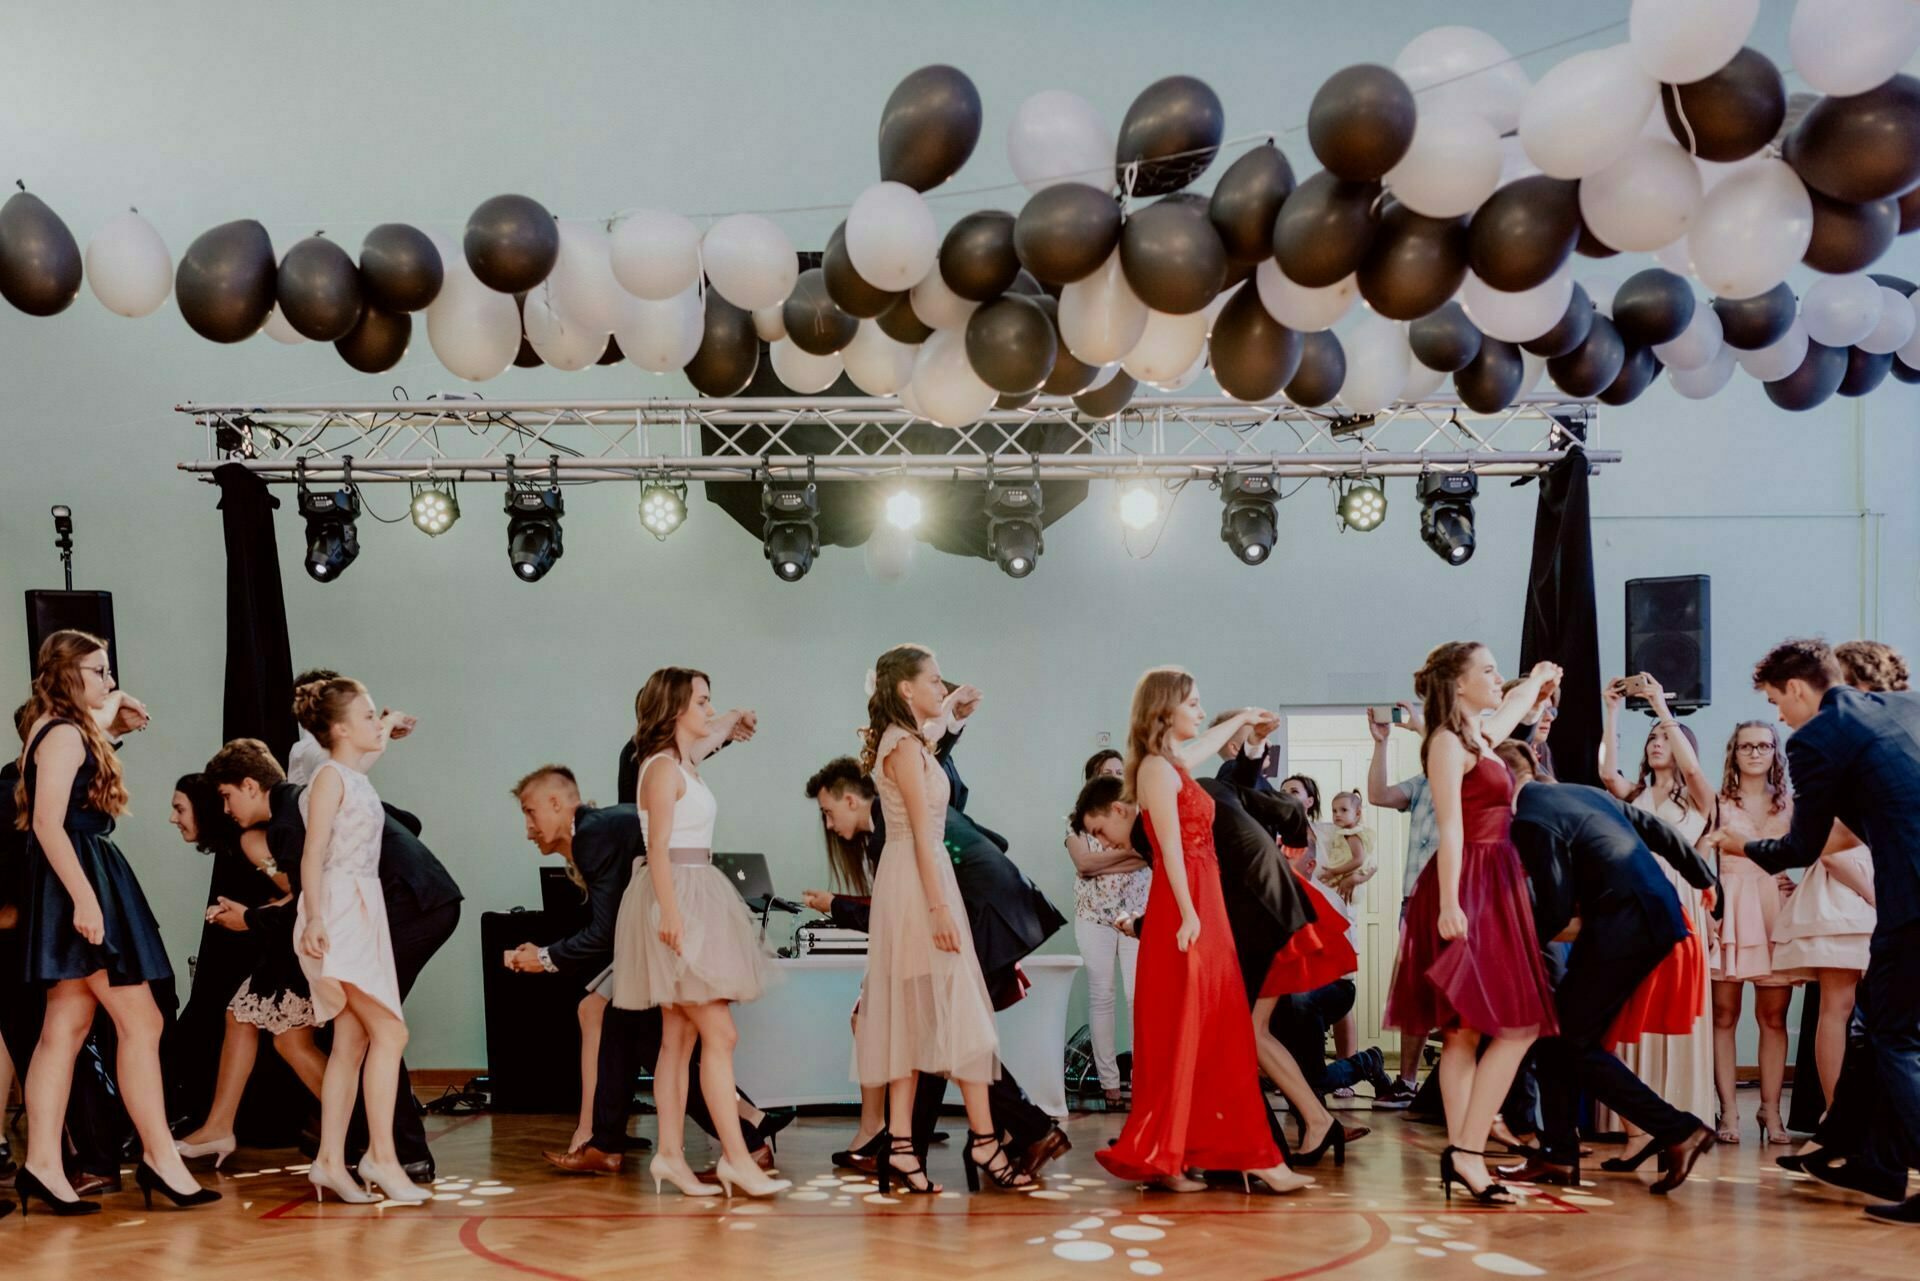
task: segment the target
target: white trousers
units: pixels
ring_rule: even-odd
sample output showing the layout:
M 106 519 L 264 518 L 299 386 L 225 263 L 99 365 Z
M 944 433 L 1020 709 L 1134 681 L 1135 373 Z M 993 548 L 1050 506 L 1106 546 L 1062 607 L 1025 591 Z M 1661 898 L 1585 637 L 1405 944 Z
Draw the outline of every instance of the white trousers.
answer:
M 1134 994 L 1138 941 L 1103 923 L 1076 916 L 1073 927 L 1088 979 L 1090 1031 L 1097 1074 L 1103 1090 L 1117 1090 L 1121 1083 L 1117 1059 L 1116 1034 L 1116 967 L 1120 974 L 1130 1009 Z

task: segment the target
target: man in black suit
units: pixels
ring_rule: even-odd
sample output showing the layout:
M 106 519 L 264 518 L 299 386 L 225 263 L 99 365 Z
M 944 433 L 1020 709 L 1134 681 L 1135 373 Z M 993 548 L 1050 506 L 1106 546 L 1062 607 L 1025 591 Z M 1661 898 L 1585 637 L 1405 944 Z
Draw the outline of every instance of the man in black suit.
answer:
M 1632 1073 L 1604 1043 L 1608 1031 L 1633 994 L 1689 934 L 1678 897 L 1655 861 L 1656 853 L 1692 885 L 1717 896 L 1718 880 L 1677 829 L 1647 811 L 1626 805 L 1598 788 L 1542 781 L 1531 747 L 1509 738 L 1496 749 L 1515 776 L 1516 792 L 1512 838 L 1531 879 L 1536 930 L 1543 945 L 1558 936 L 1577 915 L 1581 924 L 1555 995 L 1560 1033 L 1538 1040 L 1534 1049 L 1540 1095 L 1541 1155 L 1501 1172 L 1509 1177 L 1565 1186 L 1578 1185 L 1577 1095 L 1583 1090 L 1648 1133 L 1663 1173 L 1650 1191 L 1662 1196 L 1685 1181 L 1698 1157 L 1714 1145 L 1714 1132 L 1699 1118 L 1675 1109 Z
M 1822 854 L 1836 818 L 1859 836 L 1872 853 L 1877 919 L 1859 999 L 1885 1105 L 1865 1150 L 1847 1157 L 1820 1152 L 1803 1159 L 1800 1169 L 1824 1182 L 1891 1201 L 1904 1195 L 1908 1169 L 1920 1166 L 1920 699 L 1908 692 L 1866 693 L 1847 687 L 1830 647 L 1818 640 L 1789 640 L 1774 648 L 1755 667 L 1754 682 L 1794 731 L 1786 746 L 1795 802 L 1791 828 L 1783 838 L 1742 843 L 1726 832 L 1715 838 L 1721 849 L 1741 852 L 1768 871 L 1808 866 Z M 1884 1221 L 1920 1226 L 1920 1196 L 1899 1203 L 1869 1206 L 1866 1213 Z

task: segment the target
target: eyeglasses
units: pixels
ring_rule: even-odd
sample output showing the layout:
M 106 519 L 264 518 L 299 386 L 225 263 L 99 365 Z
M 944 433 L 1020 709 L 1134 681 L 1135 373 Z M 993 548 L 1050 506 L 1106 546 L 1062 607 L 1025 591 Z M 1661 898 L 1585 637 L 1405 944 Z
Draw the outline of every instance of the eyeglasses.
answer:
M 111 668 L 105 664 L 98 666 L 83 666 L 79 669 L 85 673 L 92 673 L 104 681 L 111 678 Z
M 1736 752 L 1749 755 L 1760 755 L 1771 754 L 1774 750 L 1772 743 L 1743 743 L 1736 745 Z

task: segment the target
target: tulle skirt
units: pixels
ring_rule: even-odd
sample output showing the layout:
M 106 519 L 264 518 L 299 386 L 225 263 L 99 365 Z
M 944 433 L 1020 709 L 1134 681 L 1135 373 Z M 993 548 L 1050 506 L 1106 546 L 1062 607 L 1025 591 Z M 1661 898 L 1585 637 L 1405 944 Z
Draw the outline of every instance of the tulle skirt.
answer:
M 659 939 L 660 904 L 647 865 L 636 865 L 616 918 L 614 961 L 612 968 L 612 1002 L 621 1009 L 636 1009 L 717 1001 L 740 1002 L 756 1000 L 768 986 L 771 970 L 754 922 L 728 878 L 709 863 L 671 864 L 672 885 L 683 928 L 681 948 L 677 954 Z
M 1718 955 L 1711 970 L 1714 981 L 1750 982 L 1763 986 L 1790 986 L 1792 979 L 1776 976 L 1773 952 L 1773 931 L 1782 907 L 1782 896 L 1774 876 L 1741 855 L 1722 855 L 1720 868 L 1724 909 L 1718 929 Z
M 1606 1042 L 1615 1045 L 1634 1044 L 1645 1034 L 1684 1035 L 1690 1032 L 1703 1012 L 1707 965 L 1705 950 L 1690 913 L 1683 911 L 1688 933 L 1637 988 L 1609 1029 Z
M 1847 885 L 1830 876 L 1825 860 L 1817 861 L 1782 908 L 1773 928 L 1775 973 L 1789 979 L 1813 980 L 1821 968 L 1866 971 L 1870 939 L 1878 917 L 1874 907 Z M 1856 846 L 1833 855 L 1861 869 L 1871 879 L 1871 858 L 1866 848 Z
M 327 1024 L 348 1006 L 342 985 L 350 984 L 389 1009 L 398 1019 L 403 1016 L 383 891 L 379 877 L 326 873 L 327 905 L 325 920 L 329 950 L 317 960 L 299 951 L 299 941 L 308 920 L 309 895 L 303 891 L 297 906 L 294 930 L 295 950 L 310 990 L 313 1022 Z

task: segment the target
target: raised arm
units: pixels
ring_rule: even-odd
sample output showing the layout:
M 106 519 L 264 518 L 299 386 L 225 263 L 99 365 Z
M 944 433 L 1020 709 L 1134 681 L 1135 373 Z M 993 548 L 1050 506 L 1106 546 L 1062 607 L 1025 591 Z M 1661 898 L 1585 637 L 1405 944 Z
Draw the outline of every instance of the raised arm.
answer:
M 1156 862 L 1157 874 L 1164 876 L 1180 913 L 1175 944 L 1184 953 L 1199 936 L 1201 925 L 1193 904 L 1186 874 L 1178 813 L 1179 776 L 1174 766 L 1163 758 L 1155 756 L 1140 764 L 1136 780 L 1143 810 L 1149 818 L 1153 832 L 1159 836 L 1160 856 Z
M 1403 787 L 1388 782 L 1387 765 L 1387 747 L 1393 727 L 1391 723 L 1379 724 L 1369 714 L 1366 718 L 1368 730 L 1373 742 L 1367 777 L 1367 801 L 1374 806 L 1403 812 L 1411 808 L 1412 799 Z
M 1715 789 L 1705 772 L 1691 741 L 1682 733 L 1665 700 L 1664 691 L 1656 681 L 1648 676 L 1649 688 L 1647 697 L 1656 714 L 1658 724 L 1668 729 L 1667 739 L 1675 764 L 1687 788 L 1691 804 L 1698 812 L 1711 814 L 1716 797 Z
M 1242 806 L 1264 830 L 1275 835 L 1281 844 L 1297 848 L 1304 847 L 1310 839 L 1312 828 L 1303 804 L 1294 796 L 1281 792 L 1261 792 L 1249 787 L 1242 787 L 1237 795 Z
M 1427 774 L 1435 812 L 1438 841 L 1435 859 L 1440 895 L 1439 931 L 1443 939 L 1454 940 L 1467 936 L 1468 921 L 1462 909 L 1459 894 L 1464 851 L 1464 821 L 1461 792 L 1470 753 L 1451 730 L 1436 730 L 1427 745 Z
M 1217 725 L 1203 732 L 1179 748 L 1178 753 L 1182 764 L 1192 771 L 1217 754 L 1223 746 L 1243 728 L 1258 723 L 1265 723 L 1269 734 L 1279 719 L 1271 713 L 1258 709 L 1245 709 Z M 1173 783 L 1177 794 L 1177 774 Z M 1172 771 L 1170 763 L 1167 768 Z
M 1561 678 L 1562 670 L 1557 664 L 1542 662 L 1535 664 L 1527 677 L 1511 690 L 1483 725 L 1483 731 L 1489 742 L 1499 742 L 1510 735 L 1514 727 Z
M 750 710 L 734 708 L 717 718 L 709 735 L 695 744 L 692 754 L 692 764 L 697 764 L 734 741 L 749 742 L 757 728 L 757 714 Z
M 344 786 L 338 770 L 322 769 L 318 771 L 308 789 L 307 829 L 301 861 L 301 881 L 307 919 L 298 941 L 300 952 L 318 961 L 326 955 L 330 942 L 325 926 L 328 903 L 324 870 L 332 826 L 344 794 Z
M 36 841 L 74 905 L 72 926 L 89 944 L 98 945 L 104 941 L 104 918 L 97 894 L 87 878 L 64 826 L 73 782 L 85 758 L 85 747 L 80 730 L 72 724 L 59 724 L 46 731 L 35 748 L 34 763 L 36 771 L 31 830 Z
M 958 925 L 946 900 L 939 875 L 939 860 L 945 856 L 942 833 L 935 831 L 926 791 L 923 758 L 927 748 L 916 738 L 902 737 L 881 765 L 899 791 L 908 815 L 913 839 L 916 865 L 930 917 L 933 942 L 940 951 L 957 952 L 961 949 Z
M 679 769 L 666 756 L 656 756 L 647 765 L 639 781 L 639 803 L 644 808 L 652 837 L 648 842 L 647 874 L 651 880 L 659 911 L 658 938 L 678 955 L 681 949 L 684 927 L 672 881 L 672 865 L 669 851 L 676 803 L 686 788 Z
M 1633 784 L 1621 769 L 1618 720 L 1625 701 L 1624 683 L 1621 678 L 1613 678 L 1604 688 L 1605 724 L 1601 745 L 1600 775 L 1606 789 L 1618 799 L 1625 800 L 1632 794 Z

